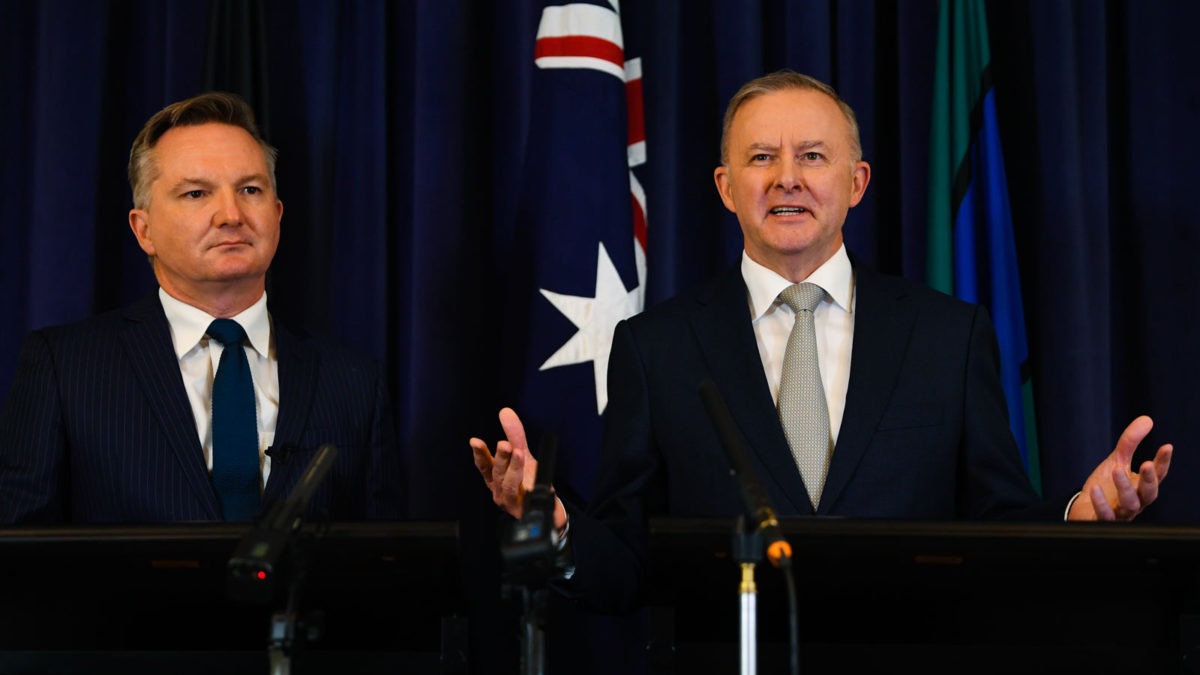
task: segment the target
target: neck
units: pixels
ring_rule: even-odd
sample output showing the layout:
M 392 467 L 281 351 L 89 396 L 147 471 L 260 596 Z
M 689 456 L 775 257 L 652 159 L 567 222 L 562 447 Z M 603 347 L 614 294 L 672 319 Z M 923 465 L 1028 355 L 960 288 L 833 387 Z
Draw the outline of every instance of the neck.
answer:
M 214 285 L 216 288 L 183 288 L 174 284 L 166 283 L 160 278 L 159 284 L 167 294 L 182 302 L 197 308 L 216 318 L 230 318 L 244 311 L 260 299 L 265 291 L 265 280 L 260 279 L 256 284 L 231 284 L 227 282 Z
M 834 248 L 829 253 L 805 251 L 799 254 L 771 256 L 767 259 L 762 259 L 753 252 L 747 249 L 747 254 L 751 259 L 778 274 L 793 283 L 798 283 L 804 281 L 835 255 L 838 249 Z

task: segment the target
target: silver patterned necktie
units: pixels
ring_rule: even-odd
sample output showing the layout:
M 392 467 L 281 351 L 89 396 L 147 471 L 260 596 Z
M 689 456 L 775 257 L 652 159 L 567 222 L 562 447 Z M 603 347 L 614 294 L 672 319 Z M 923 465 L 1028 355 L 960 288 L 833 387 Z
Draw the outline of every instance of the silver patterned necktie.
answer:
M 785 434 L 815 510 L 819 502 L 831 455 L 831 428 L 828 407 L 822 383 L 817 355 L 814 312 L 824 295 L 824 289 L 812 283 L 801 283 L 790 286 L 780 293 L 780 299 L 795 312 L 796 319 L 787 343 L 778 398 L 778 411 Z

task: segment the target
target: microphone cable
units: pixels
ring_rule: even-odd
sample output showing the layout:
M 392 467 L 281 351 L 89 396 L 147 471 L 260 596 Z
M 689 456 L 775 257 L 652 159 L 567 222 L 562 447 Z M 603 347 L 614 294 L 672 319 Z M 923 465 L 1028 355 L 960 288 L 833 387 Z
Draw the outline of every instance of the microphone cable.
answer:
M 799 641 L 798 601 L 796 595 L 796 590 L 791 557 L 779 559 L 777 566 L 783 573 L 786 584 L 786 592 L 788 600 L 790 672 L 793 675 L 800 675 Z

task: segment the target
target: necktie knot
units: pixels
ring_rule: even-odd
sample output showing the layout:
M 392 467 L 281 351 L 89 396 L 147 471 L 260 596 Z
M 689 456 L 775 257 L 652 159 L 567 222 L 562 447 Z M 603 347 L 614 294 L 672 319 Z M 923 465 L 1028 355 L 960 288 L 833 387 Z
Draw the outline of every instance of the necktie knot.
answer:
M 779 294 L 779 298 L 797 314 L 803 311 L 813 312 L 824 297 L 825 293 L 821 286 L 808 282 L 790 285 Z
M 208 335 L 220 342 L 223 346 L 228 347 L 232 345 L 242 345 L 246 337 L 244 329 L 235 321 L 231 319 L 216 319 L 210 325 L 207 331 Z

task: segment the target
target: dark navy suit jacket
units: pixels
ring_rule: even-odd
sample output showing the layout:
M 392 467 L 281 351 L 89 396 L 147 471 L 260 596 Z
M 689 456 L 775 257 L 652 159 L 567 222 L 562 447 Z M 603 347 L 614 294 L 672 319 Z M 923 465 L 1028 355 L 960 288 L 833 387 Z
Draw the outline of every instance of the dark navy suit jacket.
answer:
M 570 540 L 577 570 L 566 592 L 603 609 L 627 609 L 638 596 L 637 580 L 647 562 L 647 517 L 732 517 L 745 511 L 738 482 L 730 475 L 730 463 L 698 392 L 699 382 L 711 377 L 726 402 L 757 477 L 779 515 L 814 515 L 806 489 L 790 453 L 759 357 L 739 266 L 709 284 L 623 321 L 615 330 L 608 377 L 609 394 L 602 458 L 595 499 L 586 511 L 572 507 Z M 816 515 L 885 519 L 1060 519 L 1066 505 L 1042 502 L 1027 479 L 1008 424 L 1007 408 L 998 375 L 998 348 L 986 310 L 899 278 L 885 276 L 855 265 L 856 303 L 851 369 L 843 420 Z
M 0 419 L 0 523 L 88 522 L 95 523 L 147 523 L 221 520 L 221 508 L 211 483 L 162 306 L 156 293 L 133 305 L 74 324 L 34 331 L 25 339 L 13 384 Z M 264 507 L 286 496 L 319 446 L 328 443 L 338 447 L 337 459 L 310 503 L 309 516 L 335 520 L 396 519 L 403 515 L 402 471 L 386 389 L 377 368 L 367 359 L 325 341 L 301 338 L 274 324 L 273 330 L 278 366 L 280 396 L 270 475 L 262 498 Z

